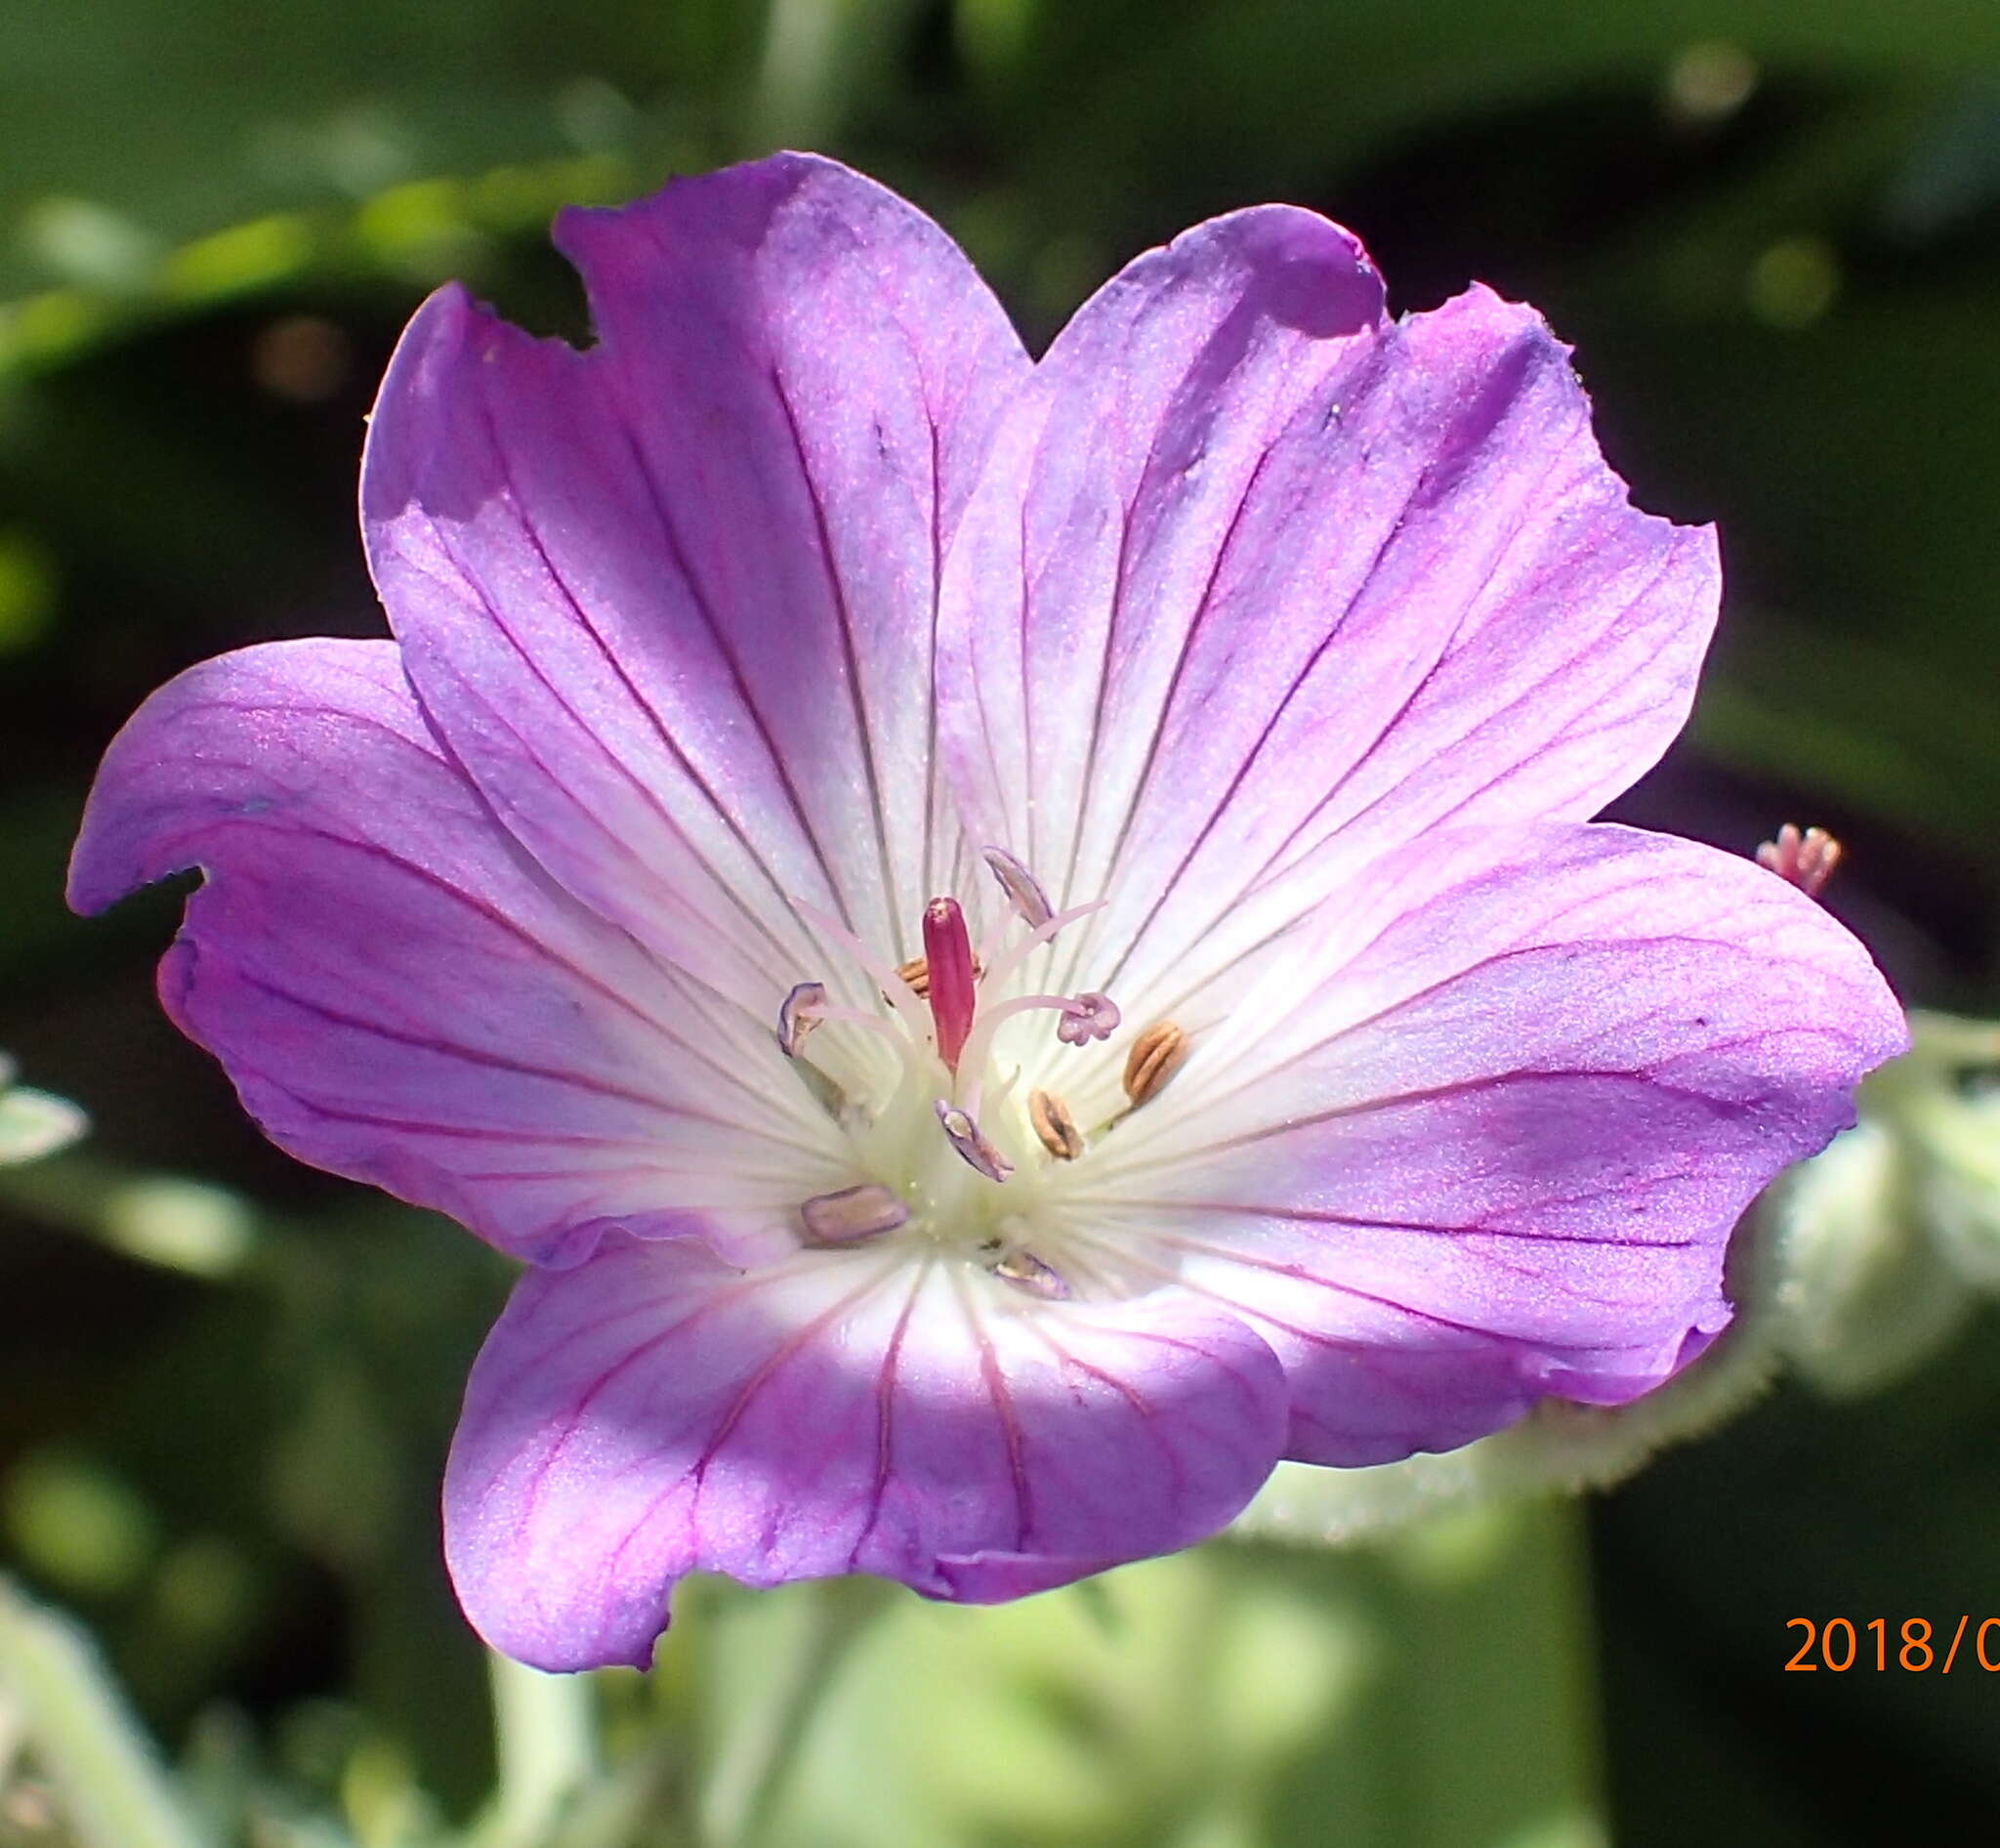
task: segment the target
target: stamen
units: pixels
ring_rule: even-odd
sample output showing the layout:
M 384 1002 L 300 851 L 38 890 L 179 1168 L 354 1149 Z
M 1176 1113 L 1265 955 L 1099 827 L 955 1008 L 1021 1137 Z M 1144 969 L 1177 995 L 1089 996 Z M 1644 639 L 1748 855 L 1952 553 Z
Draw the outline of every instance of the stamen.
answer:
M 1078 1037 L 1062 1029 L 1073 1021 L 1102 1019 L 1098 1005 L 1110 1010 L 1110 1021 L 1102 1033 L 1114 1030 L 1119 1021 L 1116 1006 L 1103 995 L 1076 997 L 1049 994 L 1031 994 L 1018 997 L 983 1010 L 962 1055 L 963 1064 L 977 1074 L 982 1068 L 999 1027 L 1018 1014 L 1036 1009 L 1055 1009 L 1064 1017 L 1057 1032 L 1067 1043 L 1081 1045 L 1088 1038 L 1103 1035 L 1083 1030 Z
M 932 900 L 926 906 L 923 923 L 928 980 L 927 995 L 935 1024 L 938 1049 L 945 1067 L 955 1072 L 978 1008 L 973 951 L 962 909 L 954 899 L 946 897 Z
M 792 897 L 791 907 L 831 942 L 847 950 L 876 983 L 914 1039 L 924 1038 L 921 1001 L 896 972 L 874 955 L 839 921 L 807 902 Z
M 796 1058 L 807 1036 L 819 1024 L 826 997 L 825 986 L 815 981 L 794 985 L 783 1000 L 778 1014 L 777 1038 L 782 1051 L 789 1058 Z
M 994 875 L 1015 913 L 1032 929 L 1038 929 L 1050 922 L 1056 914 L 1042 887 L 1021 861 L 999 847 L 988 846 L 982 850 L 982 858 Z
M 1024 1250 L 1018 1250 L 1010 1253 L 992 1266 L 991 1274 L 1043 1300 L 1066 1300 L 1071 1292 L 1061 1276 L 1044 1262 Z
M 1133 1107 L 1145 1104 L 1159 1093 L 1185 1059 L 1189 1045 L 1188 1033 L 1171 1022 L 1161 1021 L 1141 1033 L 1130 1048 L 1122 1078 L 1123 1087 Z
M 1047 1091 L 1035 1090 L 1029 1094 L 1028 1111 L 1030 1122 L 1038 1138 L 1049 1153 L 1060 1159 L 1074 1160 L 1084 1153 L 1085 1142 L 1066 1104 Z
M 872 1032 L 887 1041 L 899 1054 L 908 1051 L 908 1040 L 892 1022 L 875 1013 L 841 1006 L 825 1005 L 813 1011 L 814 1024 L 845 1023 Z
M 894 1231 L 906 1223 L 910 1215 L 905 1202 L 887 1187 L 869 1183 L 808 1198 L 799 1209 L 810 1237 L 818 1243 L 846 1244 Z
M 980 1131 L 976 1121 L 968 1112 L 940 1099 L 936 1102 L 936 1111 L 941 1127 L 957 1153 L 977 1171 L 992 1182 L 1004 1182 L 1013 1172 L 1013 1164 Z
M 821 1024 L 839 1022 L 853 1025 L 879 1035 L 899 1053 L 907 1050 L 907 1036 L 899 1036 L 890 1023 L 878 1015 L 826 1002 L 824 985 L 816 983 L 798 984 L 787 995 L 779 1011 L 777 1039 L 788 1058 L 799 1059 L 805 1038 Z
M 1064 1009 L 1057 1029 L 1059 1039 L 1066 1044 L 1080 1046 L 1095 1040 L 1108 1038 L 1121 1023 L 1121 1013 L 1117 1005 L 1102 992 L 1086 991 L 1072 998 Z
M 995 961 L 986 973 L 986 983 L 995 989 L 1015 973 L 1035 951 L 1069 924 L 1104 907 L 1109 902 L 1100 899 L 1057 913 L 1037 928 L 1009 953 Z
M 1817 897 L 1843 859 L 1843 845 L 1825 830 L 1816 826 L 1801 831 L 1795 824 L 1785 823 L 1774 840 L 1762 843 L 1755 852 L 1758 862 L 1794 885 L 1810 897 Z

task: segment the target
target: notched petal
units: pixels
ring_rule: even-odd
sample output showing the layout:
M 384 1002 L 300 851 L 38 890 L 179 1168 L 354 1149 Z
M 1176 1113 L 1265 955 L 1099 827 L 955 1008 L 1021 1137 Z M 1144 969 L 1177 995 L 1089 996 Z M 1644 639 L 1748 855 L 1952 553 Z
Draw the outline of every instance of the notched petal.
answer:
M 159 973 L 162 998 L 178 1026 L 221 1060 L 252 1116 L 297 1157 L 453 1215 L 504 1249 L 543 1262 L 575 1261 L 613 1216 L 641 1227 L 672 1220 L 672 1206 L 797 1200 L 799 1167 L 823 1164 L 832 1127 L 786 1109 L 777 1090 L 751 1077 L 757 1056 L 692 1027 L 691 1000 L 656 963 L 538 872 L 436 742 L 389 642 L 309 641 L 255 648 L 197 666 L 153 695 L 108 748 L 70 865 L 71 903 L 98 910 L 134 887 L 191 866 L 206 873 Z

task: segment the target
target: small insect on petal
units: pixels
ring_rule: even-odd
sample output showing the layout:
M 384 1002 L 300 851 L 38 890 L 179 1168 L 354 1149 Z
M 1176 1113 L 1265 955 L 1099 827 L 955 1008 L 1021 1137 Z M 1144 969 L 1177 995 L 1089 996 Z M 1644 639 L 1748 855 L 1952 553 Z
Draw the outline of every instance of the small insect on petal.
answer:
M 935 1105 L 938 1120 L 953 1147 L 967 1162 L 987 1179 L 1003 1183 L 1014 1171 L 1012 1162 L 982 1134 L 974 1118 L 966 1112 L 940 1099 Z
M 790 989 L 780 1007 L 777 1028 L 778 1044 L 787 1057 L 796 1057 L 806 1037 L 819 1023 L 818 1011 L 826 1002 L 826 991 L 822 983 L 809 982 L 798 984 Z
M 1033 1090 L 1028 1098 L 1028 1114 L 1036 1135 L 1050 1154 L 1062 1160 L 1074 1160 L 1084 1153 L 1085 1142 L 1066 1104 L 1047 1091 Z
M 1185 1058 L 1189 1046 L 1189 1035 L 1174 1023 L 1162 1021 L 1144 1030 L 1134 1042 L 1129 1052 L 1122 1078 L 1123 1087 L 1134 1108 L 1147 1102 L 1163 1088 Z
M 1071 998 L 1063 1010 L 1057 1030 L 1059 1039 L 1066 1044 L 1081 1046 L 1093 1040 L 1107 1038 L 1120 1025 L 1121 1013 L 1117 1005 L 1102 992 L 1088 991 Z
M 908 1221 L 909 1211 L 902 1199 L 888 1188 L 871 1182 L 809 1198 L 799 1209 L 810 1237 L 818 1243 L 847 1244 L 896 1230 Z
M 1061 1276 L 1049 1266 L 1027 1251 L 1013 1251 L 992 1266 L 992 1275 L 1030 1294 L 1045 1300 L 1066 1300 L 1071 1291 Z
M 1800 830 L 1795 824 L 1783 824 L 1774 840 L 1760 844 L 1756 854 L 1758 862 L 1813 898 L 1821 891 L 1842 860 L 1844 851 L 1840 842 L 1827 831 L 1817 826 Z
M 1001 848 L 988 846 L 982 850 L 982 858 L 994 875 L 1015 913 L 1033 929 L 1039 929 L 1055 916 L 1054 909 L 1040 884 L 1021 861 Z

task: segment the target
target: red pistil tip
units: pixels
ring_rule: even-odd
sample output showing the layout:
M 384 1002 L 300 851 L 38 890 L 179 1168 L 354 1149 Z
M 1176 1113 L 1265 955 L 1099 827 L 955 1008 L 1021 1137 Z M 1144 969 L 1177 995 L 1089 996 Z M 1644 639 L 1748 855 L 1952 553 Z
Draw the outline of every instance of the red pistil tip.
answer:
M 945 897 L 932 900 L 924 911 L 923 932 L 929 984 L 928 1000 L 933 1014 L 939 1056 L 954 1073 L 976 1014 L 977 998 L 973 950 L 962 908 L 954 899 Z

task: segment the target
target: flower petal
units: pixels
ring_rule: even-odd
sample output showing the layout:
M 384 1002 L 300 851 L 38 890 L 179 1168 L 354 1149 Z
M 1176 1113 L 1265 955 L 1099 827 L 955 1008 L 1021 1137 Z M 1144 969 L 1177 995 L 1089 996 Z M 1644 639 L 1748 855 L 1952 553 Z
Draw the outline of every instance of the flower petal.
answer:
M 1111 1307 L 1037 1304 L 950 1260 L 813 1251 L 749 1276 L 729 1270 L 697 1245 L 607 1240 L 581 1270 L 524 1278 L 475 1367 L 445 1485 L 446 1556 L 463 1605 L 487 1642 L 515 1658 L 550 1669 L 647 1661 L 680 1576 L 706 1568 L 758 1585 L 856 1571 L 896 1577 L 930 1596 L 982 1601 L 1015 1596 L 1205 1538 L 1243 1505 L 1274 1462 L 1285 1424 L 1283 1377 L 1271 1351 L 1236 1319 L 1174 1292 Z
M 197 665 L 152 695 L 111 744 L 92 795 L 71 867 L 71 904 L 94 913 L 140 885 L 195 865 L 208 874 L 159 973 L 163 1002 L 182 1029 L 222 1060 L 250 1112 L 276 1142 L 302 1159 L 453 1214 L 501 1247 L 543 1261 L 579 1257 L 606 1217 L 675 1229 L 662 1204 L 746 1211 L 801 1197 L 802 1177 L 840 1174 L 831 1128 L 744 1071 L 756 1059 L 781 1063 L 736 1014 L 675 976 L 552 883 L 523 854 L 435 741 L 388 642 L 307 641 L 257 647 Z
M 1189 1283 L 1247 1313 L 1286 1360 L 1296 1401 L 1291 1453 L 1312 1461 L 1370 1462 L 1460 1443 L 1508 1421 L 1541 1395 L 1617 1404 L 1656 1384 L 1723 1326 L 1722 1255 L 1736 1219 L 1774 1175 L 1854 1121 L 1854 1085 L 1906 1041 L 1900 1011 L 1860 945 L 1812 903 L 1746 860 L 1620 827 L 1552 824 L 1478 835 L 1439 834 L 1380 863 L 1362 888 L 1328 906 L 1229 1019 L 1199 1032 L 1173 1085 L 1117 1130 L 1092 1182 L 1112 1226 L 1151 1227 Z
M 1269 206 L 1221 218 L 1136 261 L 1079 312 L 1014 402 L 946 567 L 940 654 L 940 739 L 976 829 L 1032 864 L 1059 903 L 1108 896 L 1107 909 L 1069 940 L 1090 979 L 1143 1019 L 1156 985 L 1197 958 L 1210 970 L 1295 918 L 1370 858 L 1431 826 L 1586 818 L 1656 759 L 1684 722 L 1718 601 L 1714 537 L 1637 513 L 1601 456 L 1567 354 L 1533 313 L 1478 288 L 1432 314 L 1385 321 L 1380 281 L 1351 235 L 1308 211 Z
M 942 231 L 894 195 L 835 163 L 787 154 L 693 180 L 625 209 L 565 213 L 558 240 L 583 270 L 601 341 L 588 352 L 531 339 L 448 288 L 416 316 L 384 381 L 363 471 L 363 517 L 377 582 L 423 703 L 496 810 L 557 879 L 636 936 L 732 994 L 752 987 L 774 1011 L 788 982 L 825 973 L 789 897 L 834 911 L 863 941 L 906 957 L 923 899 L 945 887 L 962 846 L 931 762 L 933 632 L 939 551 L 958 518 L 1000 402 L 1028 363 L 1000 309 Z

